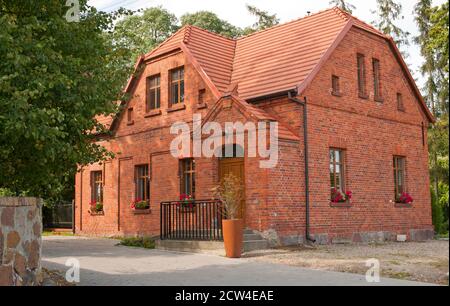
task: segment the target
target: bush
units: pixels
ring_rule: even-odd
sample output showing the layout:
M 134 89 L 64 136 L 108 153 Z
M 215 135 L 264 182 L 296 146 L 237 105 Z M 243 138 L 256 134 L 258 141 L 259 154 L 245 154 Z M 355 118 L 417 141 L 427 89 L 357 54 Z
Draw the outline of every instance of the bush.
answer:
M 130 237 L 128 238 L 121 238 L 121 243 L 120 241 L 119 245 L 131 247 L 137 247 L 149 249 L 154 249 L 155 247 L 155 240 L 149 237 Z
M 439 201 L 433 189 L 431 189 L 432 201 L 432 219 L 434 227 L 436 233 L 439 234 L 443 233 L 445 231 L 444 226 L 444 216 L 443 207 L 441 206 Z

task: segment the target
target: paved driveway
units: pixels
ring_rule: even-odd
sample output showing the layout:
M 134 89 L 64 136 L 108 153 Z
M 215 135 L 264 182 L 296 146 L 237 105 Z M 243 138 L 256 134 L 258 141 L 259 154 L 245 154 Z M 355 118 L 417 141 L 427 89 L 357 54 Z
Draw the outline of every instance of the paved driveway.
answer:
M 80 285 L 110 285 L 114 286 L 125 285 L 149 286 L 154 285 L 189 286 L 248 286 L 252 285 L 271 286 L 348 285 L 370 285 L 365 280 L 364 276 L 342 273 L 318 271 L 282 265 L 257 262 L 251 259 L 239 259 L 235 260 L 213 255 L 183 253 L 154 250 L 149 250 L 116 246 L 117 241 L 109 239 L 91 239 L 75 237 L 44 237 L 43 252 L 43 267 L 53 270 L 59 270 L 64 272 L 69 268 L 65 266 L 67 259 L 74 258 L 79 260 L 81 267 L 80 277 L 81 281 Z M 424 285 L 419 283 L 388 279 L 383 279 L 379 285 Z

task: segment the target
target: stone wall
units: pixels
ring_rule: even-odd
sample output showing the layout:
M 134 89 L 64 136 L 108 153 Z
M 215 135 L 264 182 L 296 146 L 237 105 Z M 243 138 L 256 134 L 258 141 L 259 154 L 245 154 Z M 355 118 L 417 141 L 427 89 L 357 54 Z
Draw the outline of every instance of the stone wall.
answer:
M 41 265 L 40 261 L 41 257 L 42 239 L 42 200 L 34 198 L 22 198 L 0 197 L 0 286 L 31 286 L 40 284 L 41 272 Z

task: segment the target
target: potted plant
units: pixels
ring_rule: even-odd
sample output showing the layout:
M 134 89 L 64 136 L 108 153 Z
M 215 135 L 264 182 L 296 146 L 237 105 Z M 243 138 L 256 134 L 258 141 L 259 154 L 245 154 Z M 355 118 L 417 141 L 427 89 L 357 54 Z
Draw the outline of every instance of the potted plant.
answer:
M 177 206 L 184 212 L 190 212 L 194 210 L 195 206 L 195 201 L 192 195 L 182 194 L 180 196 L 180 201 Z
M 351 200 L 353 195 L 351 191 L 344 192 L 339 190 L 335 188 L 333 188 L 331 194 L 331 202 L 334 204 L 342 203 L 346 203 L 350 201 Z
M 140 199 L 142 198 L 138 198 L 131 204 L 131 208 L 135 210 L 146 210 L 150 208 L 148 201 L 144 200 Z
M 243 198 L 244 188 L 240 179 L 232 174 L 228 174 L 224 178 L 220 186 L 216 187 L 214 192 L 216 197 L 222 202 L 224 211 L 224 218 L 222 221 L 222 226 L 226 256 L 229 258 L 240 258 L 242 253 L 243 233 L 243 221 L 240 215 L 241 209 L 241 205 Z
M 93 200 L 90 204 L 90 208 L 89 213 L 93 215 L 98 215 L 103 213 L 103 204 L 104 203 Z

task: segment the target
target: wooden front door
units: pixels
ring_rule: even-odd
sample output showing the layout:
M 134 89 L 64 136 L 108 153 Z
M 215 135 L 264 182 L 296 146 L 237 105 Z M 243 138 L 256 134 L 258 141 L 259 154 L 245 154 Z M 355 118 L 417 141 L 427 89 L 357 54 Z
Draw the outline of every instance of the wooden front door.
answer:
M 222 158 L 219 162 L 219 177 L 221 182 L 226 175 L 230 173 L 240 179 L 244 187 L 244 199 L 242 200 L 240 216 L 245 222 L 245 181 L 244 162 L 244 158 Z

